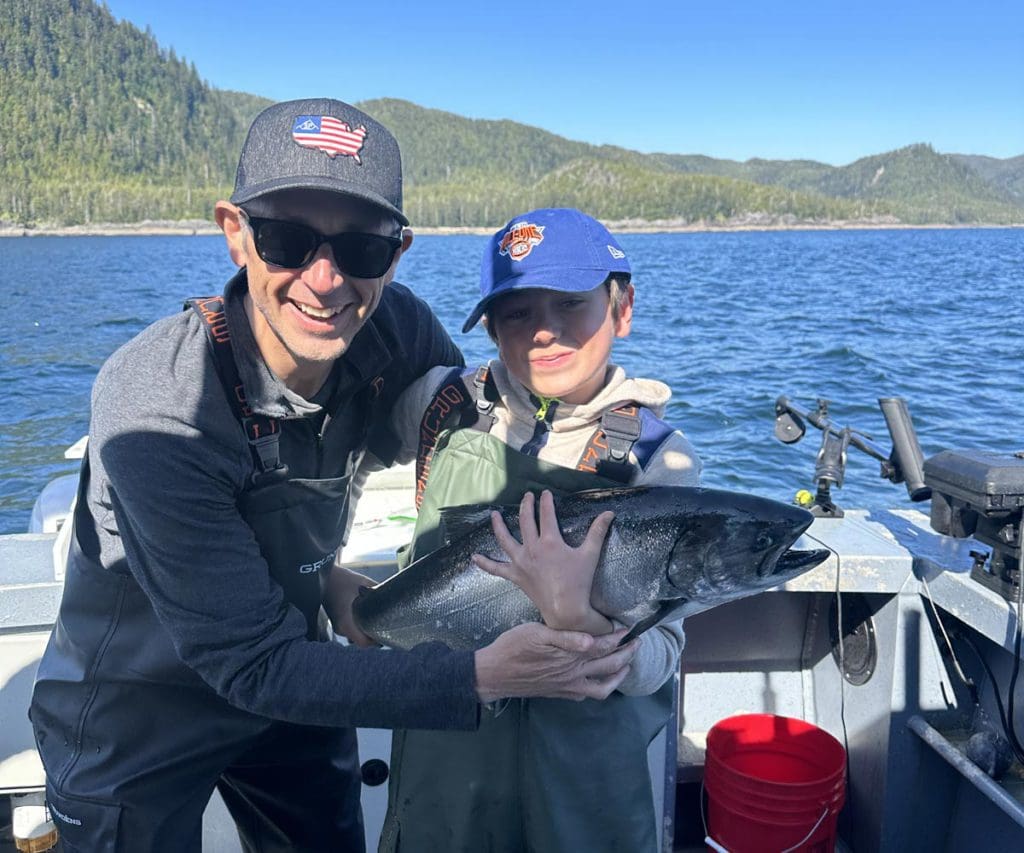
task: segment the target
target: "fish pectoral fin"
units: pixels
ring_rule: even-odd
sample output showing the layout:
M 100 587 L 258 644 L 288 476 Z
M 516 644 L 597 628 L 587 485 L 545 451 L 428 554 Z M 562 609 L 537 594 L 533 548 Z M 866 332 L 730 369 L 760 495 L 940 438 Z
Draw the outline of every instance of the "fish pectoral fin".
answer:
M 682 610 L 686 603 L 684 599 L 674 599 L 667 601 L 663 601 L 653 613 L 635 623 L 620 642 L 620 646 L 625 644 L 669 617 L 675 612 Z
M 451 543 L 460 539 L 479 528 L 483 524 L 490 525 L 490 513 L 494 510 L 502 511 L 503 507 L 489 504 L 474 504 L 441 508 L 440 513 L 441 530 L 447 543 Z

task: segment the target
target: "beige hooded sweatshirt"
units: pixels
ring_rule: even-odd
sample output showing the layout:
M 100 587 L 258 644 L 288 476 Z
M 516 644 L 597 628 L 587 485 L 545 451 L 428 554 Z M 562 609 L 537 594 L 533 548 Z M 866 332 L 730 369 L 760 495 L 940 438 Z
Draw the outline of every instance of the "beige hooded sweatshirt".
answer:
M 671 395 L 670 388 L 660 381 L 627 378 L 622 367 L 608 365 L 605 385 L 595 398 L 586 404 L 575 405 L 558 402 L 544 442 L 535 453 L 538 459 L 571 468 L 575 467 L 605 411 L 632 403 L 640 404 L 660 418 Z M 644 633 L 629 674 L 618 690 L 627 695 L 646 695 L 654 692 L 677 670 L 684 639 L 681 620 L 676 620 L 660 625 Z M 528 389 L 511 376 L 503 363 L 495 358 L 488 365 L 500 397 L 492 413 L 496 419 L 490 434 L 517 450 L 521 450 L 533 439 L 537 424 L 537 405 Z M 636 469 L 630 485 L 698 486 L 700 479 L 701 464 L 691 444 L 681 432 L 677 430 L 669 434 L 641 468 L 632 452 L 630 458 Z M 408 387 L 394 407 L 392 425 L 402 443 L 398 461 L 404 463 L 415 459 L 418 444 L 420 423 L 439 386 L 451 368 L 437 366 Z

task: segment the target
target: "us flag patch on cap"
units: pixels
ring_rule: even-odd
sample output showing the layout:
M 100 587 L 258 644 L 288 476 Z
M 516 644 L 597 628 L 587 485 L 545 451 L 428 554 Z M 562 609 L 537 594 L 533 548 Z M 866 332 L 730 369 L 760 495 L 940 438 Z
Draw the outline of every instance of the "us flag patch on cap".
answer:
M 292 131 L 293 140 L 301 146 L 323 151 L 332 159 L 339 155 L 352 157 L 356 163 L 361 165 L 359 154 L 363 146 L 367 132 L 365 127 L 361 125 L 353 131 L 347 123 L 331 116 L 305 116 L 296 116 Z

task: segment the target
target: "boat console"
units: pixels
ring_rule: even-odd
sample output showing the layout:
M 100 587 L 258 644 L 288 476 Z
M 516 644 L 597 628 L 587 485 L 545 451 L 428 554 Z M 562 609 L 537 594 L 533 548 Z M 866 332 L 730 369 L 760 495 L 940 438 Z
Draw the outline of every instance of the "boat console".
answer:
M 991 552 L 973 551 L 972 578 L 1012 602 L 1017 602 L 1021 591 L 1021 564 L 1024 557 L 1021 540 L 1024 509 L 1024 451 L 1007 456 L 976 450 L 959 451 L 947 450 L 937 454 L 924 462 L 924 476 L 932 490 L 930 525 L 938 533 L 959 538 L 972 537 L 991 548 Z
M 780 713 L 814 722 L 842 740 L 848 752 L 848 799 L 839 823 L 841 850 L 963 849 L 1024 850 L 1024 689 L 1019 682 L 1024 606 L 1022 587 L 1022 516 L 1024 512 L 1024 454 L 948 449 L 924 460 L 905 403 L 897 398 L 879 400 L 894 446 L 888 454 L 861 432 L 832 423 L 827 400 L 808 412 L 781 396 L 776 403 L 776 436 L 789 445 L 801 439 L 807 422 L 823 432 L 814 472 L 815 493 L 803 492 L 803 503 L 817 518 L 807 534 L 833 551 L 832 559 L 784 588 L 737 607 L 729 605 L 688 620 L 680 699 L 680 777 L 684 784 L 702 776 L 701 735 L 718 718 L 743 711 Z M 912 502 L 931 499 L 931 508 L 839 509 L 832 491 L 841 487 L 849 447 L 878 459 L 882 478 L 905 484 Z M 677 837 L 686 824 L 685 796 L 677 808 Z

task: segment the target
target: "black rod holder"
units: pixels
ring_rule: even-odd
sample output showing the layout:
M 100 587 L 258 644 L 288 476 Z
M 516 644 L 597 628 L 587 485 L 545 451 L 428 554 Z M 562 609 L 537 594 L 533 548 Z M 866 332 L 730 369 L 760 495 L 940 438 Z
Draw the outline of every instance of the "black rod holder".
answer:
M 891 470 L 888 476 L 894 483 L 904 482 L 911 500 L 917 503 L 931 498 L 931 489 L 924 482 L 923 463 L 924 459 L 905 400 L 899 397 L 890 397 L 877 400 L 881 409 L 893 442 L 893 447 L 889 459 Z
M 832 512 L 837 508 L 831 503 L 830 488 L 842 486 L 847 447 L 852 446 L 882 463 L 880 475 L 894 483 L 904 483 L 912 501 L 919 502 L 931 498 L 931 489 L 924 481 L 923 456 L 905 399 L 898 397 L 886 397 L 878 399 L 892 442 L 892 449 L 888 454 L 866 435 L 848 427 L 838 427 L 831 422 L 828 411 L 829 400 L 818 398 L 816 411 L 804 410 L 784 396 L 778 396 L 775 405 L 775 436 L 786 444 L 796 443 L 805 435 L 807 422 L 823 432 L 823 439 L 816 462 L 815 481 L 818 490 L 817 505 L 825 504 Z

